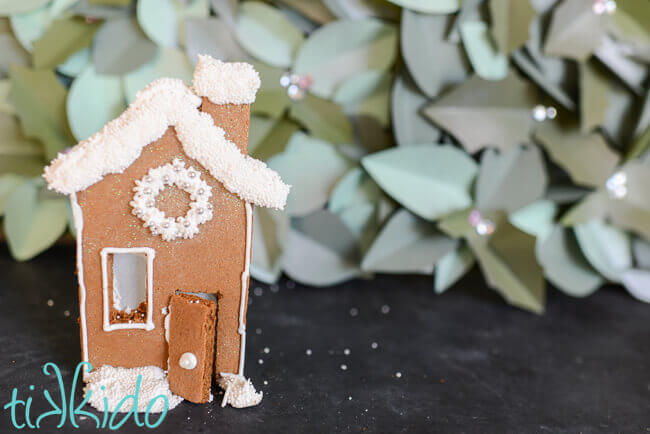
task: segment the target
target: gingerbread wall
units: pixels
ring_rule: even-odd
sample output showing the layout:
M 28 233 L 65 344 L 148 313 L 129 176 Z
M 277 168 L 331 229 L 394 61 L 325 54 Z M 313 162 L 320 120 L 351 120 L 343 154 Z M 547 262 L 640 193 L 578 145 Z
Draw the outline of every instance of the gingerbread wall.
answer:
M 171 294 L 177 290 L 195 292 L 215 293 L 218 297 L 216 361 L 215 372 L 237 372 L 239 363 L 240 336 L 238 332 L 239 312 L 241 297 L 241 276 L 244 268 L 246 235 L 246 215 L 244 202 L 228 191 L 198 163 L 185 155 L 173 129 L 169 128 L 159 140 L 145 147 L 137 160 L 121 174 L 108 175 L 100 182 L 77 194 L 77 199 L 83 213 L 82 247 L 83 251 L 83 277 L 86 289 L 86 310 L 89 360 L 95 368 L 105 365 L 128 367 L 154 365 L 166 369 L 168 353 L 165 337 L 163 308 L 168 306 Z M 202 177 L 212 188 L 211 202 L 214 208 L 212 220 L 199 226 L 200 232 L 192 239 L 167 242 L 159 236 L 154 236 L 130 210 L 135 180 L 143 178 L 151 168 L 169 163 L 175 158 L 180 158 L 200 172 Z M 153 270 L 153 330 L 129 329 L 104 332 L 103 327 L 103 307 L 102 276 L 100 252 L 104 247 L 150 247 L 156 250 Z M 201 110 L 210 114 L 217 125 L 225 130 L 227 137 L 246 154 L 249 123 L 249 105 L 214 105 L 204 98 Z M 168 188 L 163 196 L 167 210 L 181 209 L 187 204 L 182 192 Z

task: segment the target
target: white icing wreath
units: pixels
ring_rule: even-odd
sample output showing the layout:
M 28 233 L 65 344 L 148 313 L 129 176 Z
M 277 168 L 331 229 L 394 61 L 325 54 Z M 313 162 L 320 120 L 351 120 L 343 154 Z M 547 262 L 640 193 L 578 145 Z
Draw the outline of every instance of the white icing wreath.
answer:
M 171 163 L 151 169 L 141 180 L 136 180 L 135 194 L 130 204 L 133 208 L 132 213 L 144 222 L 144 226 L 149 228 L 153 235 L 161 235 L 164 240 L 171 241 L 180 238 L 193 238 L 199 231 L 198 226 L 211 220 L 213 216 L 212 210 L 213 208 L 209 200 L 212 194 L 210 186 L 200 178 L 200 173 L 191 167 L 186 168 L 184 162 L 177 158 Z M 174 185 L 190 194 L 190 208 L 185 216 L 175 218 L 166 216 L 162 211 L 155 206 L 155 200 L 158 194 L 167 186 Z

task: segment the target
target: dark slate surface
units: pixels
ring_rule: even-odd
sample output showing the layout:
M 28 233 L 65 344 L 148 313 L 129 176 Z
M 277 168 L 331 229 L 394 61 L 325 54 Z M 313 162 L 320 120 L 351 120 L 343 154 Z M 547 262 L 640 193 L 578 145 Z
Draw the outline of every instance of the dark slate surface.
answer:
M 481 283 L 480 276 L 473 274 L 444 296 L 434 296 L 430 277 L 383 276 L 371 281 L 355 281 L 330 289 L 303 288 L 283 280 L 275 292 L 265 285 L 252 283 L 251 290 L 262 288 L 262 295 L 251 295 L 246 372 L 266 395 L 260 406 L 244 410 L 218 407 L 218 402 L 202 406 L 184 403 L 169 413 L 157 432 L 281 433 L 304 432 L 600 433 L 641 433 L 650 431 L 650 306 L 641 304 L 617 288 L 608 288 L 585 300 L 575 300 L 552 291 L 546 315 L 537 316 L 508 307 Z M 9 400 L 12 387 L 19 387 L 23 400 L 34 383 L 32 418 L 48 409 L 41 394 L 44 387 L 57 397 L 56 383 L 41 372 L 44 362 L 53 361 L 61 367 L 67 389 L 79 356 L 78 312 L 72 248 L 56 248 L 29 263 L 13 263 L 4 246 L 0 246 L 0 322 L 1 332 L 0 371 L 0 407 Z M 92 432 L 92 423 L 87 419 L 77 431 L 67 423 L 59 432 Z M 13 431 L 7 411 L 0 412 L 0 432 Z M 53 419 L 38 432 L 55 432 Z M 120 432 L 137 430 L 131 420 Z M 352 308 L 359 309 L 356 316 L 349 314 Z

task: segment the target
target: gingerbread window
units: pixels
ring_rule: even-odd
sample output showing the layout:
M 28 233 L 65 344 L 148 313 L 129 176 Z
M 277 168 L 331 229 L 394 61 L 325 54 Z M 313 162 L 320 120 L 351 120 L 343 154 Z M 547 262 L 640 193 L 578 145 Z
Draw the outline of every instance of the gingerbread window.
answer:
M 121 329 L 143 329 L 150 330 L 154 328 L 152 317 L 153 295 L 153 261 L 156 253 L 152 248 L 104 248 L 101 252 L 103 288 L 103 327 L 105 331 Z

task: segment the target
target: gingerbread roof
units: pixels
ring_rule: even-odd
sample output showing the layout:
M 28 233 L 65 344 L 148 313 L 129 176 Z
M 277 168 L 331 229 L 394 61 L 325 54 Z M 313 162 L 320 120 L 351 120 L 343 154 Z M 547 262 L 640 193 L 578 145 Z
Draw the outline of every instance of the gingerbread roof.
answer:
M 200 56 L 194 73 L 192 89 L 181 80 L 165 78 L 156 80 L 138 93 L 135 100 L 121 116 L 105 125 L 102 130 L 64 153 L 60 153 L 45 170 L 44 176 L 49 188 L 64 194 L 71 194 L 83 190 L 100 181 L 108 174 L 121 173 L 139 157 L 143 148 L 159 139 L 170 126 L 174 127 L 186 155 L 198 161 L 214 178 L 222 183 L 225 188 L 245 201 L 261 206 L 280 209 L 284 208 L 290 187 L 283 183 L 279 175 L 260 161 L 242 154 L 234 143 L 225 138 L 225 130 L 215 125 L 210 115 L 199 110 L 203 96 L 216 104 L 251 104 L 261 83 L 259 76 L 251 65 L 244 63 L 224 63 L 206 56 Z

